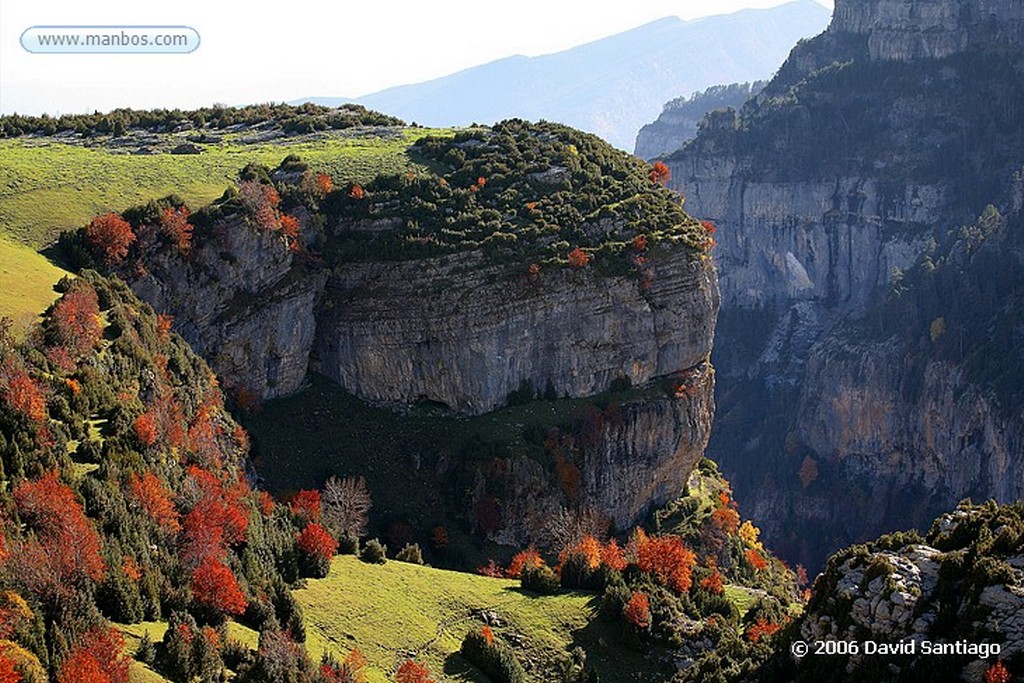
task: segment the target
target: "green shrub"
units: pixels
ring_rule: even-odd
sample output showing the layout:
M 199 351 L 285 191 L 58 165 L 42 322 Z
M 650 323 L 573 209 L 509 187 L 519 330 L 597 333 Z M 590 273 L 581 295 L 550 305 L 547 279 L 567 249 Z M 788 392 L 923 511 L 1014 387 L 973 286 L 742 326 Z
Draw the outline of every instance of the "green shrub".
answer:
M 398 561 L 421 565 L 424 564 L 421 550 L 418 544 L 408 544 L 394 557 Z
M 462 643 L 461 652 L 462 656 L 483 672 L 495 683 L 523 683 L 526 679 L 525 671 L 513 652 L 509 647 L 490 635 L 490 642 L 480 629 L 468 632 Z
M 560 582 L 559 578 L 551 568 L 545 565 L 526 567 L 522 570 L 521 577 L 521 584 L 522 588 L 541 594 L 553 594 L 558 592 L 560 588 Z
M 386 557 L 387 549 L 386 545 L 381 544 L 378 539 L 374 538 L 366 543 L 360 555 L 360 559 L 365 562 L 373 564 L 382 564 L 386 562 Z

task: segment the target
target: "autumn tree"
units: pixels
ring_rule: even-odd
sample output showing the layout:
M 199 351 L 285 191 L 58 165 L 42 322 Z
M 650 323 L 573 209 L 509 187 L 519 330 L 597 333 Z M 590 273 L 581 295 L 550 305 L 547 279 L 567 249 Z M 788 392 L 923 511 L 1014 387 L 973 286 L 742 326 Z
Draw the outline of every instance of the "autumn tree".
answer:
M 91 248 L 108 265 L 117 265 L 127 256 L 129 248 L 136 240 L 136 236 L 130 224 L 119 214 L 111 212 L 94 218 L 85 228 L 85 236 Z
M 97 294 L 91 286 L 83 282 L 74 284 L 54 305 L 49 318 L 49 336 L 52 343 L 66 349 L 74 359 L 79 359 L 94 348 L 102 335 L 102 328 Z
M 305 527 L 296 537 L 297 544 L 302 553 L 303 564 L 309 573 L 317 577 L 323 577 L 327 575 L 330 567 L 330 562 L 338 548 L 338 543 L 324 527 L 314 522 L 309 522 Z
M 331 176 L 325 173 L 318 173 L 315 177 L 314 182 L 316 187 L 320 194 L 325 195 L 331 192 L 333 188 L 333 184 Z
M 769 621 L 763 617 L 759 617 L 756 621 L 747 628 L 745 632 L 745 636 L 750 642 L 757 643 L 763 638 L 769 638 L 781 629 L 781 625 L 777 623 Z
M 520 578 L 523 569 L 530 567 L 539 567 L 545 563 L 537 550 L 532 546 L 514 555 L 506 571 L 506 575 L 511 578 Z
M 190 250 L 193 233 L 193 227 L 189 221 L 190 213 L 187 207 L 183 206 L 179 208 L 167 207 L 161 213 L 159 219 L 159 225 L 161 233 L 166 236 L 179 252 L 186 253 Z
M 102 544 L 99 535 L 85 514 L 73 491 L 58 480 L 56 473 L 52 472 L 36 480 L 21 482 L 12 492 L 20 516 L 36 534 L 35 539 L 29 539 L 22 548 L 18 558 L 19 576 L 36 592 L 48 598 L 55 597 L 56 592 L 87 580 L 98 581 L 104 575 L 105 565 L 99 550 Z
M 40 425 L 44 423 L 47 417 L 46 400 L 40 386 L 21 363 L 17 362 L 13 356 L 9 356 L 0 365 L 0 398 L 15 412 L 21 415 L 30 422 Z
M 358 201 L 364 199 L 366 193 L 363 187 L 358 183 L 353 183 L 348 194 L 350 198 Z
M 984 677 L 984 683 L 1009 683 L 1012 679 L 1010 674 L 1007 668 L 1001 661 L 997 661 L 990 666 L 985 672 Z
M 419 664 L 411 659 L 406 659 L 398 668 L 395 679 L 396 683 L 436 683 L 430 676 L 429 669 L 424 665 Z
M 142 475 L 132 473 L 129 482 L 129 489 L 135 499 L 147 516 L 163 530 L 170 534 L 175 534 L 180 530 L 179 515 L 171 499 L 170 488 L 151 471 L 147 470 Z
M 16 668 L 15 663 L 12 659 L 8 658 L 4 653 L 0 652 L 0 683 L 18 683 L 23 680 L 21 675 Z
M 601 549 L 601 563 L 610 569 L 617 571 L 623 571 L 627 565 L 624 549 L 619 546 L 617 540 L 613 538 Z
M 285 238 L 291 251 L 295 252 L 299 251 L 300 247 L 298 238 L 299 234 L 300 226 L 298 219 L 290 215 L 282 214 L 280 218 L 280 231 Z
M 577 247 L 568 253 L 568 261 L 570 266 L 574 268 L 580 269 L 588 265 L 591 257 L 579 247 Z
M 257 180 L 247 180 L 240 183 L 239 188 L 239 196 L 243 206 L 256 226 L 264 230 L 275 231 L 280 228 L 280 221 L 277 210 L 280 201 L 280 197 L 273 185 L 262 183 Z
M 357 538 L 366 533 L 370 515 L 370 509 L 373 505 L 366 479 L 361 477 L 346 477 L 342 479 L 332 476 L 324 485 L 324 493 L 321 499 L 323 508 L 324 522 L 333 531 L 337 537 L 346 536 Z
M 74 648 L 62 664 L 57 675 L 57 683 L 128 683 L 130 659 L 124 655 L 124 640 L 119 632 L 109 627 L 96 627 L 83 634 L 78 645 Z
M 651 623 L 651 616 L 648 596 L 642 592 L 633 592 L 629 601 L 623 609 L 623 618 L 638 629 L 644 630 L 650 627 Z
M 756 571 L 764 571 L 768 566 L 767 560 L 763 557 L 761 553 L 754 549 L 751 548 L 744 551 L 744 555 L 749 565 Z
M 320 521 L 322 513 L 322 503 L 320 491 L 313 489 L 308 490 L 300 490 L 295 496 L 290 504 L 290 508 L 295 515 L 304 521 L 311 521 L 316 522 Z
M 191 586 L 194 597 L 199 604 L 217 613 L 237 615 L 243 613 L 247 605 L 247 601 L 241 589 L 233 572 L 219 560 L 208 554 L 197 569 L 192 573 Z
M 671 177 L 671 172 L 667 165 L 660 161 L 655 161 L 649 173 L 649 177 L 651 181 L 664 186 Z
M 696 563 L 696 555 L 683 542 L 679 536 L 671 535 L 650 537 L 639 544 L 637 551 L 637 565 L 641 571 L 651 574 L 660 583 L 679 593 L 685 593 L 691 588 L 692 570 Z

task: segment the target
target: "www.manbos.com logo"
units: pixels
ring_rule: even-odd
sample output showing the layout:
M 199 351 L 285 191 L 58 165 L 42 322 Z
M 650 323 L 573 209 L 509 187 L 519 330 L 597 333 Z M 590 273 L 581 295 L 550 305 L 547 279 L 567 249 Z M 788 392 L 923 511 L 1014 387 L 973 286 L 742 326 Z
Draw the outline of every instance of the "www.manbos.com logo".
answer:
M 23 32 L 20 42 L 25 50 L 35 53 L 63 54 L 80 54 L 84 53 L 107 54 L 128 53 L 132 54 L 149 53 L 179 54 L 192 52 L 199 47 L 200 37 L 196 30 L 187 26 L 33 26 Z

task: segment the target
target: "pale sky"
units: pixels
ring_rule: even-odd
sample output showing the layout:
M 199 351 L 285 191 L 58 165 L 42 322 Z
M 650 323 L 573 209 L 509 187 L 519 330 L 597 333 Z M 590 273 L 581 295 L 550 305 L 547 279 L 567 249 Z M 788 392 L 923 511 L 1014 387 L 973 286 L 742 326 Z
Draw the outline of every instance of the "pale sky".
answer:
M 149 108 L 192 108 L 221 102 L 231 104 L 291 100 L 308 96 L 359 96 L 392 86 L 423 81 L 514 54 L 533 56 L 559 51 L 669 16 L 691 19 L 753 7 L 764 8 L 783 4 L 782 0 L 651 0 L 583 3 L 536 0 L 497 3 L 478 0 L 407 0 L 318 2 L 310 0 L 272 3 L 277 12 L 268 12 L 254 2 L 240 3 L 217 0 L 176 0 L 172 2 L 147 2 L 143 0 L 4 0 L 0 5 L 0 112 L 30 114 L 105 111 L 118 107 Z M 191 54 L 122 55 L 28 54 L 18 42 L 23 31 L 32 26 L 74 26 L 186 25 L 195 28 L 201 37 L 201 46 Z M 831 9 L 830 0 L 816 0 Z

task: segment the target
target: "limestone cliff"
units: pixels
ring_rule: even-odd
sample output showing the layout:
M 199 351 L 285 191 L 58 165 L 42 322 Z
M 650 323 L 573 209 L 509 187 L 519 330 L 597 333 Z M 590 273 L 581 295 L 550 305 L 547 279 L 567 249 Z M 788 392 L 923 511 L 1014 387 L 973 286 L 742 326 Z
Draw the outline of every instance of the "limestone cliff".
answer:
M 926 252 L 961 225 L 971 225 L 991 201 L 1005 213 L 1014 211 L 1010 179 L 1024 161 L 1024 99 L 1019 2 L 839 2 L 827 33 L 798 45 L 772 82 L 737 113 L 712 114 L 695 140 L 668 158 L 675 186 L 686 193 L 688 210 L 715 223 L 723 302 L 715 361 L 719 371 L 719 419 L 710 449 L 776 549 L 814 567 L 828 550 L 888 529 L 921 524 L 965 494 L 1010 500 L 1021 495 L 1020 444 L 1019 397 L 994 389 L 1003 375 L 980 372 L 978 358 L 1017 357 L 1013 334 L 985 339 L 970 333 L 966 322 L 946 337 L 940 318 L 959 303 L 973 283 L 995 277 L 1001 291 L 1017 291 L 1021 270 L 1007 261 L 999 270 L 962 268 L 939 297 L 886 319 L 887 297 L 898 297 L 904 271 L 933 267 Z M 994 330 L 1003 316 L 998 293 L 963 305 L 979 313 L 971 324 Z M 949 262 L 967 263 L 971 250 L 964 247 Z
M 295 390 L 305 378 L 316 329 L 314 314 L 326 274 L 298 265 L 280 234 L 256 229 L 237 216 L 217 225 L 185 258 L 172 248 L 152 253 L 140 275 L 130 283 L 134 291 L 158 311 L 173 313 L 174 327 L 212 367 L 228 388 L 244 388 L 262 399 L 285 395 Z
M 926 537 L 910 534 L 894 534 L 844 550 L 831 557 L 825 572 L 816 579 L 807 609 L 781 643 L 774 664 L 764 669 L 761 680 L 904 681 L 983 681 L 989 668 L 1001 662 L 1013 671 L 1024 649 L 1024 550 L 1021 541 L 1021 505 L 1004 506 L 988 505 L 962 505 L 936 519 Z M 797 659 L 790 654 L 791 644 L 799 640 L 811 644 L 828 639 L 843 644 L 856 643 L 856 651 L 829 655 L 811 654 Z M 890 652 L 878 651 L 878 645 L 900 648 Z
M 487 263 L 480 253 L 396 263 L 354 263 L 338 268 L 328 284 L 328 294 L 318 328 L 314 368 L 358 396 L 369 400 L 401 404 L 424 400 L 441 403 L 461 413 L 478 414 L 505 405 L 510 394 L 524 386 L 559 396 L 590 396 L 604 391 L 619 377 L 638 385 L 698 365 L 710 354 L 719 297 L 714 268 L 681 252 L 655 261 L 649 286 L 630 276 L 606 277 L 567 268 L 543 269 L 534 276 L 509 276 L 506 268 Z
M 570 494 L 559 488 L 550 464 L 511 456 L 501 495 L 509 523 L 562 506 L 595 508 L 622 527 L 639 521 L 649 508 L 681 493 L 708 440 L 713 415 L 711 351 L 719 302 L 718 283 L 706 229 L 682 210 L 678 197 L 650 176 L 651 167 L 595 138 L 558 125 L 512 121 L 451 136 L 422 138 L 411 152 L 434 163 L 440 174 L 381 176 L 363 186 L 352 182 L 328 192 L 311 183 L 311 171 L 293 157 L 275 171 L 247 166 L 240 189 L 200 212 L 191 248 L 185 253 L 164 241 L 121 266 L 135 290 L 157 310 L 175 315 L 174 327 L 208 359 L 226 384 L 261 398 L 282 397 L 299 388 L 310 369 L 331 379 L 351 395 L 375 405 L 401 409 L 421 403 L 443 404 L 453 421 L 487 413 L 516 401 L 592 398 L 614 387 L 638 390 L 587 443 L 571 449 L 575 483 Z M 283 230 L 285 215 L 298 217 L 291 236 Z M 508 528 L 509 539 L 527 540 L 518 529 Z M 523 504 L 523 514 L 507 513 Z

